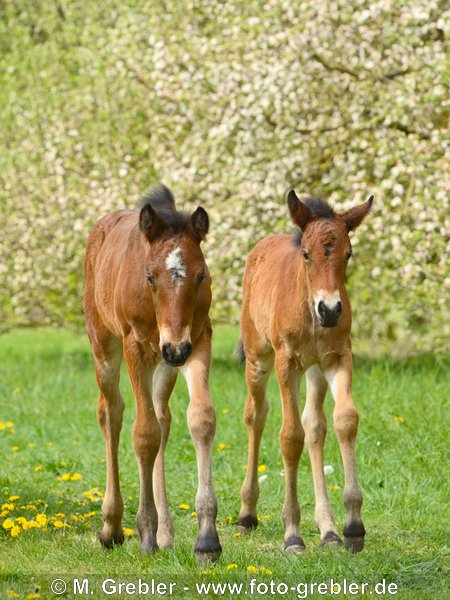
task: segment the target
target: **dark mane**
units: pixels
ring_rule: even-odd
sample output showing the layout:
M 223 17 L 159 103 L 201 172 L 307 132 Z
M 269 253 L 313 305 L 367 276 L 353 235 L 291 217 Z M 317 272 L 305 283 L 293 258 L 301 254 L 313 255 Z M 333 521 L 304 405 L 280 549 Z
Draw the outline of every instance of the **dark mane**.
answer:
M 189 218 L 187 214 L 183 212 L 177 211 L 173 194 L 169 188 L 164 185 L 158 187 L 151 190 L 141 199 L 140 208 L 142 208 L 147 205 L 151 206 L 165 225 L 169 227 L 175 234 L 181 233 L 187 226 Z
M 336 214 L 333 208 L 323 199 L 319 197 L 307 197 L 301 199 L 304 204 L 309 208 L 312 214 L 312 218 L 316 218 L 331 219 L 335 218 Z M 299 228 L 295 233 L 293 241 L 295 246 L 301 246 L 302 232 Z

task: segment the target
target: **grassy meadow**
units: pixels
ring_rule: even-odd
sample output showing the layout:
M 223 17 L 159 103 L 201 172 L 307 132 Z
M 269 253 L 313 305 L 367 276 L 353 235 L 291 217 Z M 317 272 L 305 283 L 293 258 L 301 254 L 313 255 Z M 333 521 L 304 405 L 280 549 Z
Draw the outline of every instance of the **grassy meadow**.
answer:
M 363 515 L 367 531 L 366 546 L 360 555 L 350 555 L 343 549 L 321 549 L 313 518 L 314 501 L 310 466 L 306 450 L 299 468 L 299 493 L 302 512 L 302 530 L 307 549 L 302 556 L 286 556 L 282 550 L 283 539 L 281 518 L 284 484 L 279 446 L 280 406 L 276 379 L 272 376 L 269 392 L 271 406 L 260 454 L 261 492 L 259 507 L 260 525 L 255 533 L 245 538 L 238 537 L 235 523 L 240 505 L 239 494 L 246 461 L 246 431 L 241 418 L 246 392 L 242 368 L 232 356 L 239 330 L 221 325 L 215 328 L 211 388 L 218 419 L 214 453 L 214 481 L 219 504 L 218 528 L 224 552 L 219 564 L 206 568 L 197 565 L 192 551 L 196 533 L 194 506 L 196 487 L 195 455 L 186 424 L 187 392 L 181 376 L 171 400 L 172 429 L 167 451 L 168 493 L 176 531 L 175 548 L 149 556 L 140 556 L 134 520 L 138 504 L 138 473 L 131 441 L 134 402 L 125 368 L 121 384 L 126 406 L 120 451 L 122 488 L 125 504 L 124 527 L 128 536 L 123 546 L 106 553 L 95 539 L 101 523 L 101 495 L 105 482 L 105 456 L 102 436 L 96 421 L 97 390 L 87 337 L 62 330 L 17 330 L 0 338 L 0 598 L 54 598 L 48 583 L 58 576 L 97 576 L 96 582 L 108 576 L 125 580 L 154 578 L 161 582 L 240 581 L 323 582 L 330 580 L 375 583 L 383 579 L 398 584 L 397 598 L 441 599 L 450 597 L 448 582 L 448 418 L 445 403 L 449 396 L 448 358 L 427 356 L 395 362 L 388 359 L 371 360 L 355 357 L 354 396 L 360 411 L 358 463 L 364 498 Z M 342 502 L 343 472 L 336 438 L 330 426 L 324 461 L 335 470 L 326 477 L 339 528 L 342 532 L 344 513 Z M 86 598 L 108 598 L 97 587 Z M 184 598 L 200 598 L 193 590 L 183 592 Z M 298 598 L 296 591 L 283 595 L 265 597 Z M 327 414 L 331 417 L 332 399 L 327 396 Z

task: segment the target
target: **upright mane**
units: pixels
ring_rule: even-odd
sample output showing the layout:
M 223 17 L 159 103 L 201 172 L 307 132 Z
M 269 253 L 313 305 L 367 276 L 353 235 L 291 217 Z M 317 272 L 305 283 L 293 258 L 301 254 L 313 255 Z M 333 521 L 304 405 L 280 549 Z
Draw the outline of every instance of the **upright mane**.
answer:
M 334 210 L 323 198 L 310 196 L 302 199 L 302 202 L 310 209 L 313 218 L 331 219 L 335 218 L 336 214 Z M 302 237 L 302 232 L 299 228 L 294 235 L 293 241 L 295 246 L 300 246 Z
M 189 221 L 189 217 L 185 212 L 177 211 L 175 204 L 175 199 L 169 188 L 164 185 L 158 187 L 151 190 L 141 199 L 140 208 L 142 208 L 147 205 L 150 205 L 164 224 L 171 229 L 175 235 L 184 231 Z

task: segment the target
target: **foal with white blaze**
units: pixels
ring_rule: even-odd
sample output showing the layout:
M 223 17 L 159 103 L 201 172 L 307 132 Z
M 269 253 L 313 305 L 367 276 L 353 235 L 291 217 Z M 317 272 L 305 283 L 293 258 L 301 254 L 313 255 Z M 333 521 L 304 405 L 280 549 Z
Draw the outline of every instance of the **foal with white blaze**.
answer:
M 357 552 L 363 549 L 365 532 L 361 516 L 362 497 L 356 474 L 355 448 L 358 423 L 358 413 L 352 398 L 351 310 L 345 286 L 345 270 L 352 253 L 349 233 L 359 225 L 370 210 L 373 198 L 364 203 L 341 214 L 336 213 L 323 199 L 310 198 L 300 201 L 292 189 L 288 195 L 288 206 L 292 220 L 299 228 L 299 234 L 295 239 L 289 235 L 273 235 L 259 242 L 250 253 L 245 268 L 241 325 L 242 357 L 246 359 L 246 377 L 248 392 L 244 415 L 249 437 L 247 473 L 241 490 L 242 502 L 238 524 L 243 533 L 257 526 L 256 504 L 259 494 L 257 474 L 259 446 L 268 410 L 266 387 L 270 372 L 275 364 L 281 395 L 283 419 L 280 434 L 286 486 L 283 513 L 285 551 L 302 551 L 305 547 L 299 531 L 300 511 L 297 495 L 297 472 L 300 457 L 305 440 L 309 451 L 312 468 L 316 501 L 315 518 L 323 546 L 341 545 L 327 491 L 323 469 L 323 450 L 327 428 L 323 405 L 328 384 L 335 401 L 333 420 L 342 456 L 345 475 L 344 502 L 346 513 L 344 532 L 345 545 L 350 551 Z M 299 384 L 301 375 L 306 372 L 307 387 L 306 403 L 301 418 L 299 412 Z
M 212 480 L 211 456 L 215 427 L 215 413 L 210 396 L 208 383 L 211 352 L 211 326 L 208 314 L 211 301 L 211 279 L 200 246 L 209 229 L 207 212 L 201 206 L 191 215 L 178 212 L 171 192 L 164 186 L 146 196 L 141 210 L 122 210 L 106 216 L 96 224 L 88 240 L 85 261 L 86 282 L 84 304 L 86 326 L 94 356 L 97 381 L 99 387 L 98 418 L 105 439 L 107 458 L 107 483 L 102 512 L 104 523 L 99 539 L 106 548 L 123 541 L 122 523 L 123 507 L 119 480 L 118 449 L 124 405 L 119 389 L 120 366 L 124 355 L 130 377 L 136 402 L 136 419 L 133 429 L 133 441 L 140 474 L 140 499 L 137 521 L 143 553 L 173 545 L 173 526 L 167 503 L 164 467 L 164 452 L 169 434 L 171 417 L 168 403 L 180 368 L 187 381 L 190 399 L 187 415 L 189 428 L 196 450 L 199 482 L 196 503 L 199 531 L 194 553 L 201 562 L 218 559 L 221 549 L 215 525 L 217 509 Z

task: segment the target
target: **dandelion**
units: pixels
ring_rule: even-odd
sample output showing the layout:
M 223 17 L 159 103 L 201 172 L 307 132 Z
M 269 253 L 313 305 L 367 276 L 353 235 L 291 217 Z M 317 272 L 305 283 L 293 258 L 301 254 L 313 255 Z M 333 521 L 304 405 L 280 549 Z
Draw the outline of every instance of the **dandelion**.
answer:
M 20 450 L 19 446 L 16 445 L 12 447 L 13 452 L 18 452 Z
M 191 514 L 192 517 L 196 517 L 197 516 L 197 512 L 196 511 L 192 511 Z
M 325 465 L 323 468 L 324 474 L 327 475 L 332 474 L 334 471 L 334 469 L 332 465 Z
M 70 525 L 69 525 L 65 523 L 60 520 L 54 520 L 53 522 L 53 526 L 58 529 L 65 528 L 70 528 Z
M 230 409 L 229 408 L 226 408 L 222 409 L 222 414 L 225 415 L 229 413 L 230 411 Z
M 229 448 L 229 445 L 223 443 L 219 443 L 217 447 L 218 451 L 222 451 L 226 449 L 227 448 Z
M 41 595 L 38 593 L 32 593 L 25 596 L 25 600 L 37 600 L 41 598 Z
M 267 471 L 267 466 L 263 464 L 262 464 L 258 466 L 258 472 L 264 473 L 263 472 Z
M 2 510 L 2 512 L 0 512 L 0 518 L 2 518 L 8 515 L 10 511 L 8 510 Z
M 16 496 L 10 496 L 8 500 L 10 501 L 8 502 L 14 502 L 18 500 L 20 500 L 20 496 L 14 495 Z
M 126 537 L 131 537 L 133 534 L 133 530 L 130 528 L 124 528 L 123 532 Z
M 40 465 L 36 465 L 38 466 L 35 466 L 34 471 L 37 472 L 41 472 L 43 469 L 44 468 Z
M 259 567 L 259 573 L 268 575 L 272 575 L 272 571 L 271 570 L 264 567 Z
M 36 444 L 34 443 L 29 443 L 28 445 L 28 449 L 29 448 L 33 449 L 36 448 Z
M 25 521 L 22 525 L 23 530 L 26 530 L 39 527 L 38 523 L 34 520 L 29 520 L 31 521 Z
M 47 447 L 51 448 L 52 447 L 55 445 L 51 442 L 47 442 Z
M 13 391 L 14 394 L 16 394 L 20 393 L 21 389 L 20 387 L 15 387 Z
M 15 520 L 16 523 L 23 526 L 24 523 L 28 521 L 27 520 L 25 517 L 17 517 Z
M 268 477 L 269 476 L 265 474 L 265 475 L 260 476 L 258 479 L 259 483 L 261 483 L 267 479 Z
M 14 427 L 14 423 L 12 421 L 8 421 L 5 423 L 6 427 L 10 429 Z
M 190 506 L 187 504 L 183 503 L 182 502 L 179 506 L 180 509 L 185 510 L 189 510 Z
M 0 421 L 0 431 L 1 431 L 5 429 L 6 429 L 6 424 L 2 421 Z
M 7 597 L 12 599 L 13 598 L 19 598 L 20 596 L 20 594 L 15 591 L 11 589 L 7 589 L 6 591 Z
M 17 525 L 15 525 L 11 528 L 10 533 L 11 537 L 15 538 L 19 535 L 21 530 L 19 526 Z
M 8 518 L 3 522 L 2 527 L 6 530 L 12 529 L 14 526 L 14 522 L 12 519 Z
M 233 534 L 235 538 L 236 537 L 241 537 L 241 533 L 239 532 L 237 532 Z
M 39 514 L 37 515 L 36 515 L 35 519 L 39 526 L 40 527 L 44 527 L 47 523 L 47 516 L 44 514 Z
M 235 563 L 234 563 L 227 565 L 227 570 L 233 570 L 237 568 L 239 566 Z
M 74 481 L 78 480 L 82 478 L 82 475 L 79 473 L 75 473 L 71 476 L 71 480 Z
M 256 573 L 258 569 L 257 568 L 256 566 L 250 565 L 248 566 L 247 567 L 247 571 L 251 573 Z
M 405 422 L 405 418 L 401 416 L 394 416 L 394 421 L 400 424 L 403 424 Z
M 332 491 L 336 491 L 339 490 L 339 486 L 337 485 L 330 485 L 329 487 L 328 485 L 328 490 Z
M 265 515 L 264 514 L 262 518 L 265 520 L 268 520 L 272 519 L 272 515 L 268 514 Z
M 2 510 L 12 511 L 15 507 L 16 506 L 12 503 L 4 503 L 1 508 L 2 508 Z

